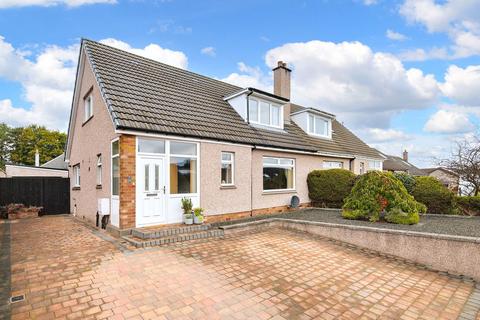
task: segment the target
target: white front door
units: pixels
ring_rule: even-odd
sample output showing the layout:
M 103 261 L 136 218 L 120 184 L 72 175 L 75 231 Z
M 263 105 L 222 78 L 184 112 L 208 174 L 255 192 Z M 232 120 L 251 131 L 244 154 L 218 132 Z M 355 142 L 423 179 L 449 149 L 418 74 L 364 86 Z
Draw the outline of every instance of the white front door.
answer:
M 137 209 L 137 226 L 145 226 L 165 223 L 166 219 L 165 212 L 166 185 L 165 172 L 165 159 L 162 157 L 147 157 L 139 156 L 137 164 Z

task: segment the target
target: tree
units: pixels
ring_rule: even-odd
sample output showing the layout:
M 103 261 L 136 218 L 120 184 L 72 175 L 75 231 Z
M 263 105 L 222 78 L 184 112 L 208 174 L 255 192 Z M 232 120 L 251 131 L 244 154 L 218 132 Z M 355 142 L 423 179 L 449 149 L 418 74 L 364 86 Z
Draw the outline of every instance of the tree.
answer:
M 450 158 L 442 160 L 438 163 L 458 174 L 462 185 L 462 192 L 471 195 L 478 196 L 480 191 L 480 139 L 477 135 L 472 138 L 466 138 L 456 143 L 456 147 Z
M 0 169 L 4 168 L 6 163 L 9 161 L 10 149 L 10 138 L 11 128 L 7 125 L 3 123 L 0 123 Z
M 9 138 L 9 161 L 19 164 L 30 165 L 35 165 L 35 155 L 37 148 L 40 155 L 40 163 L 44 163 L 54 158 L 63 153 L 66 141 L 66 134 L 55 130 L 49 130 L 42 126 L 35 125 L 31 125 L 27 127 L 21 127 L 10 129 Z

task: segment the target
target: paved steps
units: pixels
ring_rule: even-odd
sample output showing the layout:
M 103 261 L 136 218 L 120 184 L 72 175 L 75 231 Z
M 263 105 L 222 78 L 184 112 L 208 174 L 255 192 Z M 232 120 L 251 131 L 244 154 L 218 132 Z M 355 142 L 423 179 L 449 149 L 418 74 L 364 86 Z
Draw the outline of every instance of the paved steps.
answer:
M 204 224 L 200 225 L 184 226 L 148 230 L 140 229 L 133 229 L 131 235 L 121 237 L 134 246 L 138 248 L 164 245 L 179 242 L 202 239 L 217 237 L 223 237 L 224 233 L 223 229 L 214 228 L 209 224 Z

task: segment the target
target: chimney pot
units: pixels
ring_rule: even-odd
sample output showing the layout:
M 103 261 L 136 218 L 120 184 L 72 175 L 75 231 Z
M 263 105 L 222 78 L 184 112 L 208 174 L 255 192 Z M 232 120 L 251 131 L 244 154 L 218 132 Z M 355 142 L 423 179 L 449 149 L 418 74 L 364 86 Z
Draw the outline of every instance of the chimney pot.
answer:
M 36 149 L 35 156 L 35 166 L 38 167 L 40 166 L 40 157 L 38 149 Z
M 408 152 L 409 151 L 405 150 L 403 152 L 403 160 L 407 162 L 408 162 Z

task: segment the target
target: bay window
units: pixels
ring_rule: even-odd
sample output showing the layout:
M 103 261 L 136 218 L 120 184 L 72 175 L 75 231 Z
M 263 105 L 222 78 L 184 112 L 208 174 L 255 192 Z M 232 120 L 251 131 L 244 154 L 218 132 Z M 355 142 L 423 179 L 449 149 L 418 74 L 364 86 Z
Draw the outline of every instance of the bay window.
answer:
M 295 177 L 295 160 L 293 159 L 282 158 L 264 157 L 263 160 L 263 191 L 286 190 L 293 190 L 295 187 L 294 181 Z

